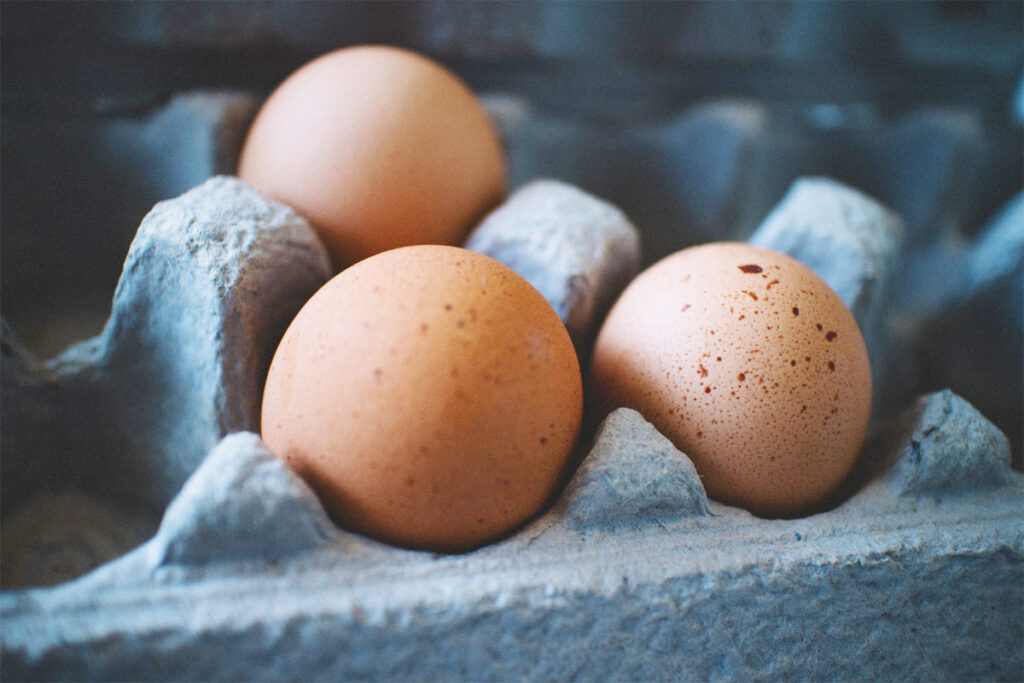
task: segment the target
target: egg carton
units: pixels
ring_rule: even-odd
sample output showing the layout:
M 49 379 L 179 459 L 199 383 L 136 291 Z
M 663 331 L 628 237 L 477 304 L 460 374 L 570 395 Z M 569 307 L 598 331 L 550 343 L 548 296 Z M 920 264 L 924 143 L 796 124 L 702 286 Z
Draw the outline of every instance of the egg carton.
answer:
M 621 116 L 585 117 L 553 109 L 521 94 L 485 93 L 482 98 L 498 123 L 506 146 L 511 187 L 519 187 L 539 176 L 557 177 L 620 207 L 642 231 L 644 265 L 687 245 L 725 239 L 747 240 L 798 178 L 826 176 L 879 200 L 903 218 L 904 229 L 887 285 L 891 301 L 874 331 L 865 330 L 875 368 L 877 415 L 891 416 L 921 391 L 949 386 L 972 402 L 1012 438 L 1015 468 L 1024 466 L 1024 367 L 1019 350 L 1024 343 L 1020 232 L 1011 219 L 1020 208 L 1020 196 L 1010 205 L 1001 234 L 988 229 L 996 212 L 1020 187 L 1020 127 L 971 108 L 947 106 L 916 107 L 889 114 L 870 103 L 798 107 L 737 99 L 701 101 L 636 119 Z M 71 342 L 97 334 L 109 314 L 110 294 L 140 217 L 158 200 L 184 193 L 217 173 L 232 173 L 244 131 L 260 102 L 252 93 L 232 91 L 179 92 L 163 106 L 134 116 L 112 115 L 87 121 L 6 118 L 4 148 L 9 161 L 4 204 L 4 312 L 29 347 L 53 356 Z M 116 203 L 109 200 L 111 182 L 118 188 Z M 889 337 L 883 345 L 874 342 L 876 331 Z
M 875 418 L 880 426 L 843 489 L 807 518 L 769 521 L 707 499 L 691 462 L 634 411 L 617 410 L 600 425 L 572 481 L 539 517 L 500 542 L 460 556 L 398 550 L 337 529 L 308 488 L 264 448 L 257 435 L 260 383 L 280 334 L 299 307 L 330 275 L 323 248 L 301 218 L 230 177 L 217 177 L 150 212 L 134 239 L 104 332 L 43 364 L 30 357 L 5 326 L 3 350 L 3 523 L 2 668 L 10 679 L 535 678 L 1014 678 L 1023 667 L 1024 477 L 1011 469 L 1007 438 L 967 402 L 949 390 L 922 396 L 894 420 L 888 407 Z M 566 323 L 583 361 L 602 313 L 640 265 L 635 228 L 617 207 L 565 182 L 539 180 L 522 186 L 471 234 L 466 245 L 505 261 L 539 288 Z M 800 257 L 835 289 L 863 326 L 883 398 L 907 356 L 905 339 L 892 321 L 915 224 L 853 187 L 818 176 L 799 179 L 747 239 Z M 962 250 L 963 276 L 946 285 L 945 310 L 984 301 L 1020 276 L 1020 200 L 1014 201 Z M 638 133 L 682 153 L 716 128 L 747 150 L 763 131 L 764 112 L 754 105 L 717 103 L 694 108 L 663 129 Z M 527 168 L 521 150 L 550 137 L 550 126 L 514 97 L 488 100 L 509 144 L 514 180 Z M 718 222 L 742 176 L 724 174 L 736 185 L 687 204 Z M 578 126 L 565 138 L 576 144 L 590 133 Z

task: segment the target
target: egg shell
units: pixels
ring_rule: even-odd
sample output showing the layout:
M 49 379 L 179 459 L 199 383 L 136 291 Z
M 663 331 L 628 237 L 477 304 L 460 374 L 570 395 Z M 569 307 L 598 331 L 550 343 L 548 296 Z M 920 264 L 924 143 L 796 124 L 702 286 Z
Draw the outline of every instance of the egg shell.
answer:
M 262 405 L 262 435 L 269 448 L 311 484 L 338 525 L 401 546 L 439 551 L 465 551 L 505 535 L 537 513 L 552 494 L 573 446 L 582 417 L 582 381 L 576 354 L 565 328 L 548 302 L 518 274 L 491 258 L 456 247 L 416 246 L 384 252 L 339 273 L 311 298 L 288 328 L 271 364 Z
M 250 129 L 240 157 L 238 176 L 272 198 L 291 206 L 309 220 L 327 246 L 338 269 L 374 254 L 395 247 L 423 243 L 460 244 L 471 225 L 503 197 L 506 182 L 503 152 L 496 129 L 482 105 L 466 85 L 441 65 L 419 54 L 399 48 L 367 45 L 344 48 L 317 58 L 292 74 L 266 100 Z
M 768 516 L 787 516 L 800 513 L 835 489 L 854 464 L 867 429 L 871 403 L 870 367 L 865 345 L 855 320 L 838 296 L 813 271 L 786 255 L 740 243 L 712 243 L 675 252 L 640 274 L 625 290 L 608 315 L 596 340 L 590 379 L 596 401 L 606 411 L 623 405 L 637 410 L 692 459 L 710 497 Z

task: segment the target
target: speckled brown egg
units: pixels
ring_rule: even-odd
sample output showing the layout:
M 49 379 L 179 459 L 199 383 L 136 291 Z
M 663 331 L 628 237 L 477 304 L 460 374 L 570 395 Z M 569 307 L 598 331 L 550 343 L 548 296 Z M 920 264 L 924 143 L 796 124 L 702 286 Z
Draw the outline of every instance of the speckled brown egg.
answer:
M 329 249 L 338 269 L 383 250 L 414 244 L 459 244 L 473 223 L 502 198 L 505 188 L 504 156 L 495 127 L 479 100 L 452 72 L 425 56 L 392 46 L 365 45 L 344 48 L 319 57 L 292 74 L 270 96 L 259 111 L 245 142 L 238 167 L 238 177 L 277 200 L 289 205 L 309 220 Z
M 574 443 L 582 414 L 582 383 L 576 355 L 565 327 L 543 296 L 518 274 L 491 258 L 456 247 L 416 246 L 388 251 L 362 261 L 333 278 L 307 302 L 284 335 L 269 370 L 262 407 L 262 435 L 268 446 L 312 486 L 338 525 L 401 546 L 442 551 L 468 550 L 504 535 L 537 513 L 552 493 Z
M 714 243 L 682 250 L 649 267 L 630 284 L 610 312 L 598 336 L 592 362 L 591 382 L 596 399 L 606 410 L 622 405 L 637 409 L 693 461 L 710 497 L 768 516 L 796 515 L 832 492 L 850 470 L 861 447 L 868 424 L 871 401 L 870 367 L 865 345 L 854 318 L 836 294 L 813 271 L 788 256 L 742 243 Z

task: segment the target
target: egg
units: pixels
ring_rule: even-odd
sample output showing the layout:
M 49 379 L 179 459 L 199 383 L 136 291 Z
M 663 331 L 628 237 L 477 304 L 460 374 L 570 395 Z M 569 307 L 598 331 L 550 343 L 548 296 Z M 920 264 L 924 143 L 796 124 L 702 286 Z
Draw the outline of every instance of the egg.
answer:
M 472 224 L 500 200 L 506 188 L 504 157 L 496 130 L 481 103 L 455 75 L 427 57 L 399 48 L 369 45 L 344 48 L 319 57 L 293 73 L 266 100 L 250 128 L 240 156 L 237 176 L 272 198 L 289 205 L 310 221 L 328 248 L 338 269 L 381 251 L 413 244 L 459 244 Z
M 872 390 L 868 355 L 859 328 L 840 298 L 813 271 L 788 256 L 742 243 L 713 243 L 677 251 L 644 271 L 627 287 L 606 318 L 595 343 L 590 380 L 595 399 L 605 410 L 624 405 L 638 410 L 692 460 L 710 497 L 767 516 L 791 516 L 801 513 L 833 491 L 850 470 L 860 450 L 868 424 Z
M 552 495 L 573 446 L 582 418 L 582 379 L 574 348 L 560 319 L 542 295 L 513 270 L 488 257 L 457 247 L 429 245 L 400 248 L 372 256 L 336 275 L 305 304 L 284 335 L 270 367 L 262 403 L 262 436 L 268 447 L 309 483 L 339 526 L 400 546 L 446 552 L 465 551 L 503 536 L 536 514 Z

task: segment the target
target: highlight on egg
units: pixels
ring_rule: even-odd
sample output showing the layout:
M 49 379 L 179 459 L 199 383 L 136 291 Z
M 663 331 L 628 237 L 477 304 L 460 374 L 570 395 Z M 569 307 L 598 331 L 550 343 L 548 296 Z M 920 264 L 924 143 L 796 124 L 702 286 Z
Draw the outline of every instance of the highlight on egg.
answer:
M 270 95 L 255 118 L 242 149 L 237 176 L 270 197 L 288 205 L 309 220 L 329 250 L 337 270 L 387 249 L 414 244 L 460 244 L 473 223 L 502 199 L 506 185 L 504 153 L 495 127 L 485 109 L 469 88 L 445 67 L 422 55 L 396 47 L 365 45 L 344 48 L 317 58 L 294 72 Z
M 582 381 L 576 353 L 565 328 L 552 306 L 526 280 L 496 260 L 461 248 L 435 245 L 399 248 L 368 258 L 335 276 L 305 304 L 285 334 L 270 366 L 262 406 L 262 436 L 268 447 L 309 483 L 339 526 L 400 546 L 446 552 L 466 551 L 502 537 L 538 513 L 553 494 L 574 445 L 582 415 Z
M 624 291 L 605 320 L 595 344 L 589 381 L 594 400 L 606 410 L 625 405 L 639 411 L 692 460 L 710 497 L 767 516 L 791 516 L 805 511 L 834 491 L 853 466 L 867 432 L 871 403 L 870 365 L 863 338 L 851 313 L 825 282 L 806 266 L 783 254 L 741 243 L 713 243 L 685 249 L 669 256 L 642 272 Z

